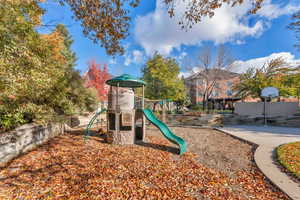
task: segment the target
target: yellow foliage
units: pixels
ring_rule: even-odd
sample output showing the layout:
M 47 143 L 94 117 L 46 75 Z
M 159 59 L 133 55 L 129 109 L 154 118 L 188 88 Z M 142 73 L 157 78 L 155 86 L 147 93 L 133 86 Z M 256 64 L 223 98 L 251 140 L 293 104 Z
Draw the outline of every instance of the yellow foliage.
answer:
M 53 54 L 53 58 L 58 62 L 61 64 L 65 64 L 66 61 L 65 58 L 62 53 L 61 53 L 64 47 L 64 37 L 57 31 L 55 31 L 49 34 L 45 34 L 41 35 L 42 39 L 46 40 L 48 44 L 52 47 Z

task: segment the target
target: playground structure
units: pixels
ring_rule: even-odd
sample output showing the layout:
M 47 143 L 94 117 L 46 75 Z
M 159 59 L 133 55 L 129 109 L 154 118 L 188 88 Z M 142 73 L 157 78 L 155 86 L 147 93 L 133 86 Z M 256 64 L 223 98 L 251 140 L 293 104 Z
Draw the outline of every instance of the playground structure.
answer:
M 107 81 L 106 84 L 110 86 L 108 97 L 107 124 L 107 141 L 108 143 L 124 145 L 122 144 L 133 144 L 137 141 L 144 141 L 145 137 L 145 119 L 142 113 L 142 109 L 144 108 L 144 98 L 142 98 L 141 107 L 140 109 L 135 106 L 134 91 L 132 90 L 141 86 L 144 92 L 145 82 L 126 74 L 121 76 L 116 77 Z
M 150 109 L 145 109 L 145 105 L 144 90 L 146 83 L 127 74 L 122 75 L 106 81 L 106 84 L 110 86 L 108 97 L 108 106 L 107 110 L 103 109 L 98 110 L 95 115 L 90 121 L 89 126 L 88 124 L 86 132 L 89 136 L 89 131 L 98 115 L 106 111 L 107 121 L 107 129 L 106 140 L 108 143 L 120 145 L 127 145 L 134 144 L 138 142 L 145 142 L 146 126 L 145 122 L 146 118 L 159 129 L 166 139 L 179 146 L 180 150 L 180 155 L 186 152 L 186 142 L 181 138 L 175 135 L 168 127 L 168 126 L 157 118 Z M 138 104 L 135 99 L 134 89 L 141 87 L 142 89 L 142 94 L 141 103 Z

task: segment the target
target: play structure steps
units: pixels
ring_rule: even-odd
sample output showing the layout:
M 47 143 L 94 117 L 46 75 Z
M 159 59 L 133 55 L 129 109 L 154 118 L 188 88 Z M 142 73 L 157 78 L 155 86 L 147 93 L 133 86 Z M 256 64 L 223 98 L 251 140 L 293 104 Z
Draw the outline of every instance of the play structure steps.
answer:
M 175 135 L 168 127 L 168 126 L 157 118 L 150 109 L 143 109 L 143 112 L 147 119 L 154 125 L 158 128 L 159 128 L 163 135 L 171 142 L 179 146 L 180 148 L 180 155 L 181 155 L 186 152 L 186 141 L 181 138 Z

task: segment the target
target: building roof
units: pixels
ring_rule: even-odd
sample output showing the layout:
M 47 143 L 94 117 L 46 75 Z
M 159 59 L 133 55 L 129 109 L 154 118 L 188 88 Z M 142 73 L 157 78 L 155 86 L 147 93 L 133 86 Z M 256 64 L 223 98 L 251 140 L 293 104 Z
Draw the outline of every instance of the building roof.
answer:
M 190 76 L 184 79 L 187 80 L 187 81 L 190 80 L 206 77 L 206 76 L 217 77 L 215 78 L 221 80 L 234 78 L 240 76 L 240 74 L 226 70 L 222 69 L 218 69 L 214 68 L 214 69 L 203 70 L 199 72 L 195 73 Z

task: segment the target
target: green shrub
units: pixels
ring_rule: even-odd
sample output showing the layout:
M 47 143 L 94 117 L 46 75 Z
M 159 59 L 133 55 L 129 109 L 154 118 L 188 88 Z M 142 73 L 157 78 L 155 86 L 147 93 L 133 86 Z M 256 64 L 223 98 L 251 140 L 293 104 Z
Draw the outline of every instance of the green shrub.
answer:
M 191 105 L 190 108 L 192 110 L 198 111 L 202 110 L 202 106 L 198 104 L 193 104 L 195 105 Z

